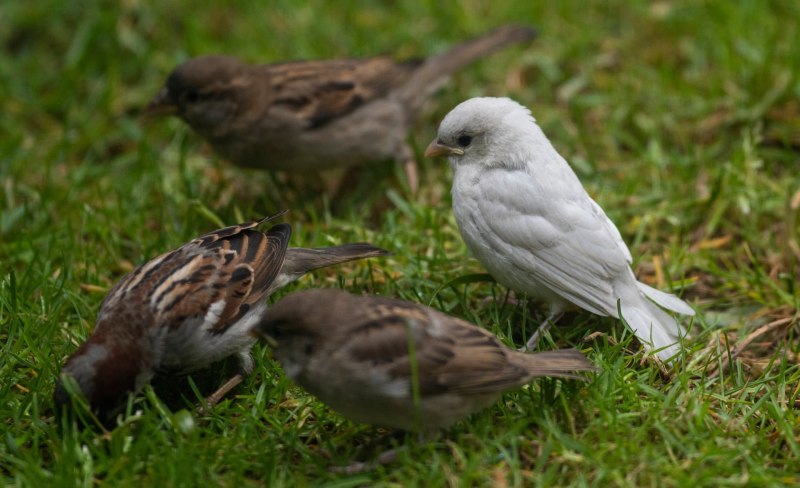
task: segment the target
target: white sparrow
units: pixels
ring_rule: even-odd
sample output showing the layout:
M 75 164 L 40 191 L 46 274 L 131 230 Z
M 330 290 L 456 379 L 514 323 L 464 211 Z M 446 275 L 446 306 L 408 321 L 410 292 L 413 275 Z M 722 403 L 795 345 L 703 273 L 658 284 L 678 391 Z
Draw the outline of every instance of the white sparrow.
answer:
M 596 370 L 578 350 L 563 350 L 534 353 L 523 353 L 506 348 L 493 334 L 470 323 L 418 304 L 375 296 L 359 296 L 332 289 L 316 289 L 292 293 L 273 305 L 253 328 L 253 332 L 271 345 L 274 357 L 280 362 L 287 376 L 328 405 L 353 421 L 414 431 L 427 434 L 449 426 L 458 420 L 495 402 L 503 392 L 520 387 L 541 376 L 580 378 L 575 372 Z
M 287 248 L 292 228 L 286 223 L 275 225 L 266 232 L 255 230 L 256 226 L 278 215 L 217 230 L 199 237 L 177 249 L 149 261 L 120 280 L 108 293 L 101 305 L 93 333 L 67 360 L 60 374 L 54 397 L 57 411 L 72 405 L 70 395 L 64 385 L 65 377 L 71 377 L 93 410 L 105 423 L 112 419 L 127 394 L 138 391 L 157 374 L 181 374 L 198 370 L 234 354 L 240 358 L 241 371 L 208 398 L 208 404 L 214 404 L 251 372 L 253 364 L 249 351 L 255 341 L 249 331 L 261 318 L 267 307 L 267 297 L 276 290 L 314 269 L 364 258 L 386 255 L 386 251 L 363 242 L 321 249 Z
M 550 308 L 549 316 L 527 344 L 531 349 L 539 334 L 571 304 L 598 315 L 619 318 L 618 303 L 623 317 L 646 347 L 655 348 L 660 359 L 665 360 L 677 354 L 679 338 L 686 333 L 681 325 L 658 306 L 687 316 L 695 313 L 682 299 L 638 282 L 631 269 L 631 255 L 618 230 L 601 208 L 585 191 L 576 175 L 547 139 L 527 108 L 507 98 L 472 98 L 458 105 L 441 122 L 437 137 L 428 147 L 425 154 L 430 157 L 447 156 L 454 173 L 452 188 L 453 211 L 462 236 L 469 249 L 498 282 L 516 291 L 547 302 Z
M 537 32 L 529 27 L 505 26 L 481 37 L 467 41 L 427 60 L 396 62 L 387 57 L 336 60 L 296 61 L 264 65 L 250 65 L 230 56 L 204 56 L 191 59 L 178 66 L 169 76 L 163 88 L 146 108 L 149 114 L 175 114 L 211 145 L 218 154 L 240 166 L 267 169 L 305 172 L 391 160 L 404 164 L 411 188 L 416 188 L 415 158 L 412 150 L 406 142 L 407 134 L 426 101 L 452 72 L 511 43 L 532 40 Z

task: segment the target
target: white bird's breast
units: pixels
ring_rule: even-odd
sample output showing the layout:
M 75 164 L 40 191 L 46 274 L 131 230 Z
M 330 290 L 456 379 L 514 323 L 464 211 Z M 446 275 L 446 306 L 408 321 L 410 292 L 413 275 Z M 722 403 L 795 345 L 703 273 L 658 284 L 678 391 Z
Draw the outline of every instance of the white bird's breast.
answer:
M 558 297 L 532 275 L 537 267 L 535 252 L 537 246 L 546 245 L 559 238 L 559 231 L 539 207 L 539 201 L 543 196 L 530 193 L 534 188 L 526 184 L 528 179 L 533 180 L 523 171 L 513 171 L 501 169 L 485 170 L 473 166 L 458 168 L 455 172 L 452 193 L 454 214 L 463 239 L 473 255 L 498 282 L 516 291 L 526 293 L 532 297 L 550 301 L 561 301 Z

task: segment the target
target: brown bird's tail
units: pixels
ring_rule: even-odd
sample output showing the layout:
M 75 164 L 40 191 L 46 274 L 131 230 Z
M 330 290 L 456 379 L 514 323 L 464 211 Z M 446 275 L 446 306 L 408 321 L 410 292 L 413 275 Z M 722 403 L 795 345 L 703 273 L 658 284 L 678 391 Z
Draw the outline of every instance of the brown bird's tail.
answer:
M 495 52 L 512 43 L 528 41 L 533 39 L 539 34 L 535 29 L 527 26 L 509 25 L 497 29 L 487 34 L 461 43 L 444 52 L 429 59 L 419 68 L 398 94 L 410 114 L 416 114 L 421 108 L 426 99 L 445 81 L 448 76 L 457 70 L 479 59 Z M 413 121 L 413 115 L 408 121 Z
M 390 255 L 390 251 L 365 243 L 351 243 L 342 245 L 324 248 L 287 248 L 284 263 L 278 275 L 270 287 L 269 293 L 280 288 L 313 270 L 356 260 Z
M 530 378 L 545 376 L 579 379 L 585 379 L 576 372 L 592 372 L 599 371 L 581 352 L 575 349 L 560 349 L 562 350 L 540 352 L 536 353 L 527 353 L 517 352 L 513 355 L 513 359 L 517 366 L 525 369 L 530 374 Z

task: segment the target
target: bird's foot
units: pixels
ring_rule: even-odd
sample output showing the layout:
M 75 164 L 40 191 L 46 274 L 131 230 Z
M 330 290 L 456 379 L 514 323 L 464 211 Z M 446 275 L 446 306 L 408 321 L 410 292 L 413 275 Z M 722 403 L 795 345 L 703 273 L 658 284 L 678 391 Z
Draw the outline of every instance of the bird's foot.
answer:
M 203 404 L 197 407 L 197 414 L 206 414 L 224 397 L 244 380 L 244 375 L 241 373 L 237 373 L 204 400 Z

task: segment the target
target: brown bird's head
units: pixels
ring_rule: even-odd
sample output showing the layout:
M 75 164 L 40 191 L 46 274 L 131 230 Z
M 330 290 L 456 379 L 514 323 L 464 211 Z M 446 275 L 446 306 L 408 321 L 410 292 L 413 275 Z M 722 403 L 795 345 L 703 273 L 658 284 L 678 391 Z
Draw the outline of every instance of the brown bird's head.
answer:
M 288 295 L 269 308 L 260 322 L 253 327 L 252 333 L 269 344 L 273 350 L 274 356 L 280 361 L 289 377 L 293 379 L 304 368 L 314 352 L 326 339 L 340 321 L 336 320 L 341 308 L 346 308 L 350 295 L 339 290 L 327 289 L 316 289 L 293 293 Z
M 203 136 L 213 137 L 215 128 L 219 128 L 232 119 L 241 110 L 245 109 L 247 104 L 244 98 L 251 83 L 248 77 L 248 65 L 232 57 L 217 55 L 210 55 L 190 59 L 173 70 L 161 91 L 151 100 L 146 109 L 146 114 L 151 116 L 166 115 L 177 115 Z
M 95 333 L 73 354 L 69 357 L 58 378 L 54 395 L 55 411 L 57 415 L 75 410 L 75 399 L 72 395 L 82 395 L 87 403 L 89 408 L 103 424 L 110 425 L 111 421 L 123 404 L 126 394 L 135 391 L 137 380 L 141 375 L 148 376 L 140 349 L 112 344 L 116 341 L 108 333 L 108 329 L 100 324 Z M 67 382 L 74 386 L 74 390 L 68 387 Z

